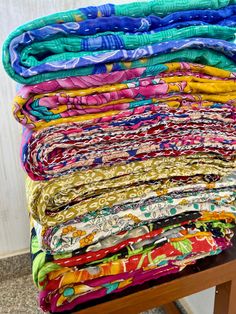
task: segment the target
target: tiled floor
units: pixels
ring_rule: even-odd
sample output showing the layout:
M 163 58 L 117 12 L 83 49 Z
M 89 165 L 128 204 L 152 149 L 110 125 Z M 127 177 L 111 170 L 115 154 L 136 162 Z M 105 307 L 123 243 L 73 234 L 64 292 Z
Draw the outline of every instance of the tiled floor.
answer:
M 37 299 L 37 291 L 32 281 L 32 277 L 29 275 L 24 275 L 24 276 L 9 280 L 4 280 L 0 282 L 0 314 L 8 314 L 6 313 L 15 314 L 40 314 L 44 313 L 38 308 Z M 162 309 L 154 309 L 149 311 L 141 313 L 144 314 L 166 314 Z

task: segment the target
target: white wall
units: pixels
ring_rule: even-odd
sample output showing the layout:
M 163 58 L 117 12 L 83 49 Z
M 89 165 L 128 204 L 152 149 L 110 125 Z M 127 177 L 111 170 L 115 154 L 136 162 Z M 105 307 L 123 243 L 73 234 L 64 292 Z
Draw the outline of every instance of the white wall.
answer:
M 183 305 L 185 304 L 187 305 L 186 310 L 189 309 L 187 313 L 188 314 L 213 314 L 214 310 L 214 301 L 215 291 L 215 287 L 200 292 L 185 298 L 184 298 L 179 301 L 183 301 Z

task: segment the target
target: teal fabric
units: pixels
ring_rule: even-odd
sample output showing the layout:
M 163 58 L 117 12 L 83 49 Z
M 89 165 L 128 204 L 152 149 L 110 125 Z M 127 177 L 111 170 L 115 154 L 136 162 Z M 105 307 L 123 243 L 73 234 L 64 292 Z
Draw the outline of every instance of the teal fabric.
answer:
M 135 60 L 128 63 L 122 62 L 122 61 L 112 64 L 112 70 L 121 69 L 119 70 L 124 70 L 128 68 L 139 68 L 145 66 L 151 66 L 162 65 L 163 63 L 176 62 L 185 62 L 198 63 L 212 66 L 220 68 L 234 72 L 236 68 L 235 62 L 223 55 L 218 52 L 212 50 L 204 49 L 185 49 L 185 50 L 164 54 L 157 56 L 151 57 L 145 60 L 145 64 L 142 60 Z M 58 77 L 63 78 L 70 76 L 76 76 L 89 75 L 93 74 L 93 66 L 88 66 L 83 68 L 77 69 L 66 70 L 62 71 L 45 73 L 31 78 L 30 81 L 26 78 L 18 76 L 17 81 L 22 84 L 35 84 L 42 81 L 57 79 Z M 9 71 L 13 70 L 10 67 Z
M 73 61 L 69 64 L 68 60 L 72 60 L 82 58 L 91 58 L 102 59 L 107 52 L 115 51 L 117 49 L 124 49 L 128 51 L 137 49 L 151 45 L 169 41 L 195 37 L 204 38 L 213 38 L 225 41 L 232 42 L 235 38 L 236 28 L 219 25 L 202 25 L 179 28 L 173 28 L 152 32 L 146 32 L 144 26 L 144 32 L 137 35 L 128 33 L 125 30 L 116 32 L 104 32 L 88 36 L 80 36 L 60 34 L 56 33 L 57 25 L 65 25 L 72 29 L 77 27 L 80 22 L 87 20 L 99 20 L 100 17 L 127 16 L 134 18 L 150 16 L 165 16 L 174 12 L 179 12 L 188 10 L 205 9 L 211 9 L 213 10 L 236 4 L 236 0 L 175 0 L 174 5 L 172 0 L 157 0 L 159 1 L 137 2 L 119 5 L 108 4 L 96 7 L 91 7 L 67 11 L 46 16 L 27 23 L 19 27 L 10 34 L 3 46 L 3 64 L 8 74 L 15 80 L 23 84 L 32 84 L 61 77 L 81 75 L 86 75 L 96 73 L 103 73 L 107 71 L 106 66 L 109 61 L 94 66 L 87 64 L 82 60 L 80 65 L 73 66 Z M 199 49 L 206 49 L 209 58 L 204 64 L 210 65 L 212 61 L 210 54 L 216 55 L 214 48 L 200 44 Z M 118 60 L 111 60 L 112 66 L 112 71 L 119 70 L 123 68 L 128 68 L 123 66 L 123 56 Z M 45 32 L 45 38 L 39 39 L 37 35 L 38 30 L 47 26 L 51 29 L 51 33 Z M 233 62 L 229 60 L 231 55 L 225 55 L 223 56 L 224 62 L 220 61 L 221 66 L 232 71 L 232 67 L 228 68 L 227 65 Z M 165 62 L 170 62 L 174 47 L 169 51 L 164 52 L 170 59 L 166 58 Z M 130 61 L 132 65 L 134 61 L 139 67 L 139 57 L 133 56 Z M 182 50 L 178 52 L 179 61 L 183 61 L 185 57 Z M 190 62 L 194 62 L 195 54 L 191 57 L 189 49 L 188 57 Z M 142 55 L 142 50 L 133 53 L 135 55 Z M 150 55 L 148 57 L 156 60 L 156 56 Z M 223 55 L 225 49 L 223 46 L 221 49 Z M 195 46 L 190 49 L 197 50 Z

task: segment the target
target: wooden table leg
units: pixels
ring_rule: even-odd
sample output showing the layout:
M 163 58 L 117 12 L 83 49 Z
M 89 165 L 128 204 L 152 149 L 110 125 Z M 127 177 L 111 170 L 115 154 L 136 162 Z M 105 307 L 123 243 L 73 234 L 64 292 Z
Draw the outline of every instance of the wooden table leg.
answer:
M 174 302 L 172 302 L 167 304 L 166 304 L 160 307 L 168 314 L 181 314 L 180 310 L 178 308 Z
M 221 284 L 216 287 L 215 301 L 214 310 L 214 314 L 236 314 L 236 279 L 233 280 L 222 284 Z

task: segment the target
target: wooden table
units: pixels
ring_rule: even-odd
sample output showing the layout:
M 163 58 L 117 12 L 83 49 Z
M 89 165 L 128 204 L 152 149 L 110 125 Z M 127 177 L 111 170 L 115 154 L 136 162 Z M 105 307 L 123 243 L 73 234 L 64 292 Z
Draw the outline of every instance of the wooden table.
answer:
M 173 301 L 211 287 L 216 286 L 215 303 L 214 314 L 236 314 L 236 238 L 233 239 L 234 246 L 226 251 L 217 256 L 209 257 L 198 261 L 195 265 L 189 266 L 181 272 L 177 274 L 164 277 L 157 280 L 153 280 L 140 286 L 132 287 L 123 292 L 107 296 L 98 300 L 91 301 L 89 304 L 82 305 L 81 310 L 73 313 L 82 314 L 116 314 L 120 313 L 127 314 L 135 314 L 156 307 L 163 306 L 167 313 L 174 314 L 180 313 Z

